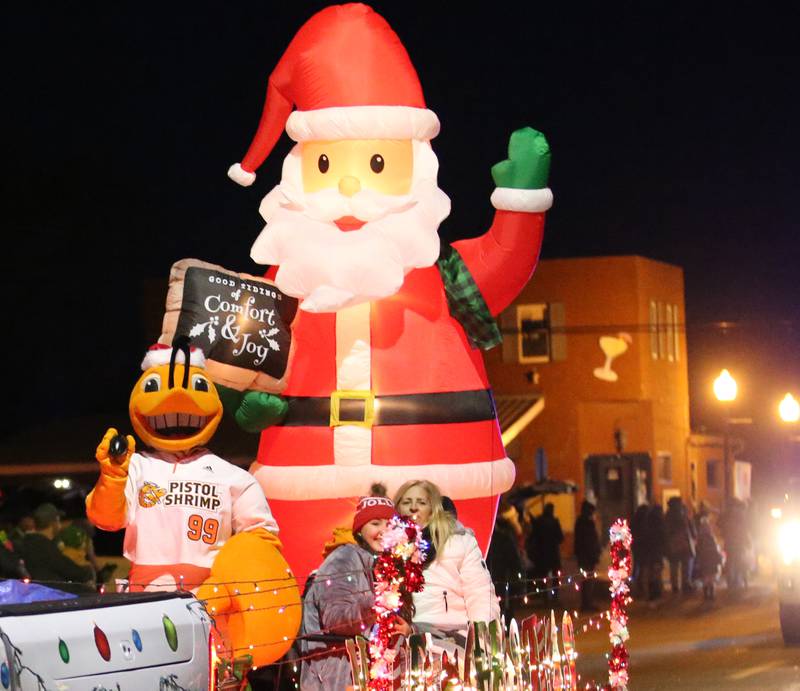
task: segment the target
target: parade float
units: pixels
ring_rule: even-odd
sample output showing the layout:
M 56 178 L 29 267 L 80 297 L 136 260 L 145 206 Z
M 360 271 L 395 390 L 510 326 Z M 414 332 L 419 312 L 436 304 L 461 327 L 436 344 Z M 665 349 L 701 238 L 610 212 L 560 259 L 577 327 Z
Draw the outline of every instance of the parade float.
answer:
M 457 506 L 460 520 L 473 529 L 484 552 L 490 540 L 498 498 L 512 486 L 515 466 L 505 453 L 482 353 L 502 340 L 495 317 L 514 300 L 536 269 L 551 192 L 547 185 L 551 151 L 543 134 L 529 127 L 511 133 L 506 159 L 492 167 L 494 219 L 485 234 L 448 245 L 439 242 L 438 227 L 450 212 L 450 200 L 437 184 L 438 160 L 430 143 L 440 131 L 439 119 L 426 105 L 420 81 L 402 42 L 385 20 L 364 4 L 329 7 L 312 16 L 297 32 L 269 78 L 263 114 L 247 154 L 228 171 L 232 180 L 248 186 L 284 131 L 296 143 L 283 162 L 282 180 L 264 197 L 259 210 L 267 224 L 252 246 L 251 258 L 267 267 L 264 277 L 241 274 L 195 259 L 173 265 L 160 344 L 132 392 L 129 413 L 134 432 L 152 451 L 139 453 L 134 439 L 109 428 L 97 452 L 101 478 L 87 502 L 88 515 L 98 527 L 140 534 L 125 545 L 133 564 L 129 589 L 159 588 L 193 592 L 220 638 L 204 633 L 211 688 L 218 670 L 245 684 L 246 665 L 297 666 L 302 660 L 280 660 L 296 639 L 301 605 L 294 573 L 302 583 L 319 563 L 323 544 L 350 518 L 357 498 L 375 481 L 392 491 L 411 478 L 424 478 L 440 485 Z M 406 689 L 578 689 L 573 616 L 553 613 L 516 622 L 474 623 L 462 660 L 434 656 L 426 636 L 412 636 L 407 643 Z M 378 624 L 371 636 L 348 644 L 357 688 L 388 689 L 385 629 L 401 599 L 399 592 L 425 586 L 408 559 L 420 545 L 412 527 L 400 525 L 376 572 Z M 201 448 L 213 437 L 223 404 L 244 430 L 261 433 L 258 454 L 250 470 L 278 525 L 232 520 L 232 499 L 225 501 L 216 476 L 226 462 Z M 609 688 L 624 690 L 627 684 L 627 616 L 630 533 L 624 524 L 612 528 Z M 244 480 L 235 494 L 254 493 Z M 169 479 L 160 464 L 182 474 Z

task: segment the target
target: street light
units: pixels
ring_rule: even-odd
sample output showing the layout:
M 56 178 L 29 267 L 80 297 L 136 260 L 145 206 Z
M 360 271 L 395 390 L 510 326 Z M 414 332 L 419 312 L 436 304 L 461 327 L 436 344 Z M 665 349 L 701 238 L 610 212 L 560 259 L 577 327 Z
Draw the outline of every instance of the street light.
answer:
M 719 375 L 714 381 L 713 386 L 714 393 L 717 399 L 725 405 L 725 418 L 723 444 L 723 481 L 724 497 L 726 501 L 729 499 L 730 485 L 729 478 L 729 427 L 730 423 L 729 412 L 729 406 L 736 398 L 738 390 L 737 384 L 735 380 L 727 369 L 723 369 Z
M 781 401 L 778 407 L 780 417 L 784 422 L 791 423 L 796 423 L 800 418 L 800 403 L 793 397 L 791 393 L 787 393 Z
M 736 399 L 738 388 L 737 384 L 735 380 L 727 369 L 723 369 L 718 377 L 714 381 L 713 387 L 715 395 L 720 402 L 729 403 Z
M 791 393 L 787 393 L 780 402 L 778 406 L 779 415 L 782 421 L 788 425 L 796 425 L 800 419 L 800 404 Z M 797 436 L 790 434 L 788 438 L 787 456 L 790 467 L 793 462 L 794 456 L 794 447 L 793 443 L 800 440 Z

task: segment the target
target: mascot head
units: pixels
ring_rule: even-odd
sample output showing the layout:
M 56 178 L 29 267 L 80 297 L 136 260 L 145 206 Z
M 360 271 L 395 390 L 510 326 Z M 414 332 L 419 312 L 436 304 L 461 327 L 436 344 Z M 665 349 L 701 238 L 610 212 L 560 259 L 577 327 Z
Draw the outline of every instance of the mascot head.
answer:
M 202 352 L 185 344 L 179 344 L 172 348 L 157 343 L 149 349 L 142 363 L 143 373 L 131 393 L 129 404 L 129 414 L 135 432 L 146 444 L 154 448 L 171 452 L 188 450 L 205 444 L 214 434 L 222 417 L 223 407 L 214 385 L 204 372 L 205 359 Z

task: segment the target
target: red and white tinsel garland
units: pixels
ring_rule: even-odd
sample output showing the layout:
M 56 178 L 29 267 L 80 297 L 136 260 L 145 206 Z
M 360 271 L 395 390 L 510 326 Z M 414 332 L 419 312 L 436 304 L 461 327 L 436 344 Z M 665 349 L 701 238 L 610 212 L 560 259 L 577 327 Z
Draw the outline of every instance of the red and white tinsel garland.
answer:
M 632 568 L 631 554 L 632 536 L 627 521 L 618 518 L 609 530 L 610 540 L 611 564 L 608 571 L 610 582 L 611 604 L 609 618 L 610 627 L 609 638 L 612 648 L 608 663 L 609 671 L 609 688 L 615 691 L 627 691 L 629 658 L 625 643 L 629 639 L 627 606 L 631 601 L 628 583 Z
M 422 536 L 422 530 L 415 522 L 395 515 L 391 520 L 382 540 L 384 551 L 378 558 L 374 567 L 375 579 L 375 599 L 374 610 L 378 618 L 369 639 L 370 677 L 367 688 L 371 691 L 391 691 L 393 684 L 393 664 L 397 651 L 391 647 L 390 640 L 394 635 L 395 624 L 402 610 L 410 611 L 412 593 L 421 591 L 424 581 L 422 566 L 427 545 Z

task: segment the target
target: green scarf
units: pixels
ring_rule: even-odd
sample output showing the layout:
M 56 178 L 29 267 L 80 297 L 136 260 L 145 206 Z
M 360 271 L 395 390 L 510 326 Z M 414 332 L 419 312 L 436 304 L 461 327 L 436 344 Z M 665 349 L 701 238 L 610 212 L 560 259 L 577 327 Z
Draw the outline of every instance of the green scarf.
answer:
M 502 334 L 468 268 L 459 253 L 450 245 L 444 245 L 436 264 L 443 281 L 450 315 L 461 324 L 465 331 L 468 339 L 473 348 L 490 349 L 502 342 Z

